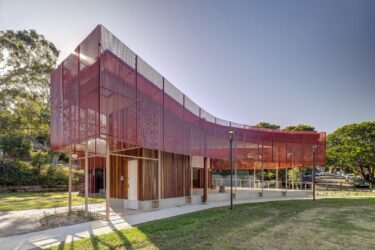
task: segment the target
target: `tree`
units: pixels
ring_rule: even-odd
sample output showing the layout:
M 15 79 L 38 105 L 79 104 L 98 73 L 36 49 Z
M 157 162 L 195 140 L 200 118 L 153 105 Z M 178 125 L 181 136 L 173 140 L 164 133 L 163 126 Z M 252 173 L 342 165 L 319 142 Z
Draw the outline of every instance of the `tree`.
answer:
M 46 164 L 50 162 L 51 161 L 51 157 L 48 152 L 42 151 L 43 150 L 38 150 L 36 151 L 31 153 L 31 165 L 35 168 L 37 173 L 40 173 L 41 167 Z
M 288 170 L 288 181 L 291 185 L 293 182 L 296 187 L 300 186 L 301 182 L 301 169 L 299 168 L 295 168 Z
M 285 128 L 284 130 L 289 131 L 315 131 L 315 128 L 312 126 L 310 125 L 300 124 L 298 125 L 292 125 Z
M 32 146 L 31 141 L 27 139 L 24 135 L 18 133 L 12 132 L 11 133 L 7 133 L 1 136 L 0 139 L 0 146 L 5 154 L 6 154 L 8 158 L 25 159 L 29 158 L 30 154 L 31 146 Z
M 34 30 L 30 30 L 16 31 L 8 30 L 6 31 L 0 31 L 0 134 L 12 131 L 19 131 L 30 136 L 43 136 L 47 138 L 49 127 L 49 88 L 50 74 L 56 64 L 59 52 L 54 45 Z
M 280 129 L 280 126 L 278 125 L 266 122 L 258 122 L 256 125 L 256 127 L 261 128 L 276 129 Z
M 362 122 L 364 123 L 350 124 L 338 129 L 327 136 L 327 149 L 326 153 L 327 159 L 327 164 L 332 167 L 346 169 L 362 175 L 365 180 L 373 184 L 375 183 L 375 122 Z

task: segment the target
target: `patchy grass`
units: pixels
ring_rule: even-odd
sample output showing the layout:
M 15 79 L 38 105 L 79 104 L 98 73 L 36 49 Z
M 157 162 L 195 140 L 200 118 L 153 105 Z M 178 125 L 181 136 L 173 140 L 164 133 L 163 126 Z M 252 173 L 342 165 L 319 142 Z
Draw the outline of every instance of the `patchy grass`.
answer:
M 357 199 L 329 199 L 317 200 L 315 203 L 309 200 L 291 201 L 283 201 L 241 205 L 235 205 L 233 212 L 226 208 L 221 208 L 204 211 L 168 219 L 144 224 L 131 228 L 95 237 L 83 239 L 66 245 L 62 244 L 54 249 L 305 249 L 372 249 L 375 244 L 375 198 L 359 198 Z
M 318 196 L 333 196 L 331 197 L 338 196 L 359 196 L 357 197 L 364 196 L 374 196 L 375 198 L 375 192 L 372 192 L 368 190 L 358 190 L 354 191 L 342 190 L 318 190 L 316 191 Z
M 68 206 L 68 192 L 24 192 L 20 193 L 0 193 L 0 211 L 13 211 L 18 210 L 33 209 L 50 208 L 57 207 Z M 80 205 L 84 204 L 84 196 L 78 196 L 75 192 L 72 195 L 72 205 Z M 89 203 L 103 202 L 106 200 L 102 198 L 89 198 Z

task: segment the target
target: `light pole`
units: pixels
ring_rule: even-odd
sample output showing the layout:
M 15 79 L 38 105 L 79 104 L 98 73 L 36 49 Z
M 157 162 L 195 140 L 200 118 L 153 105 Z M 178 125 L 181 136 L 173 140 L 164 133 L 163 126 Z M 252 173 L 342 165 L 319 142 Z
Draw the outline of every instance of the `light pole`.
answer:
M 315 197 L 315 173 L 316 157 L 316 152 L 317 146 L 315 145 L 313 145 L 313 164 L 312 175 L 313 195 L 313 199 L 314 203 L 316 198 Z
M 230 144 L 229 158 L 230 170 L 230 186 L 231 184 L 230 193 L 230 210 L 233 210 L 233 172 L 232 155 L 232 144 L 235 132 L 236 131 L 230 130 L 228 131 L 227 132 L 228 137 Z

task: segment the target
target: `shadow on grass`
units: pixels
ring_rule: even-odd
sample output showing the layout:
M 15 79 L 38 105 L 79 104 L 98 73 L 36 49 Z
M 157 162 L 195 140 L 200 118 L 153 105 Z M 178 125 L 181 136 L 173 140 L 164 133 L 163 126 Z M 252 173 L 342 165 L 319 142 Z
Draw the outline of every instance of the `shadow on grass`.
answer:
M 170 249 L 177 245 L 183 248 L 203 248 L 218 247 L 219 242 L 225 237 L 232 248 L 237 244 L 234 242 L 240 239 L 249 241 L 263 233 L 271 232 L 286 225 L 292 226 L 291 221 L 299 218 L 303 214 L 313 214 L 313 210 L 318 209 L 323 210 L 333 208 L 330 215 L 339 220 L 345 221 L 345 216 L 341 216 L 339 211 L 342 205 L 350 205 L 355 204 L 361 206 L 369 203 L 374 204 L 375 199 L 371 200 L 352 201 L 344 200 L 340 201 L 336 199 L 334 200 L 319 200 L 314 203 L 311 201 L 283 201 L 252 204 L 244 204 L 235 206 L 235 210 L 230 212 L 228 208 L 221 208 L 208 211 L 204 211 L 158 222 L 145 224 L 138 227 L 148 238 L 154 245 L 162 249 Z M 346 226 L 351 224 L 341 223 L 341 229 L 346 231 Z M 361 228 L 353 226 L 350 230 L 358 230 Z M 285 228 L 286 234 L 289 228 Z

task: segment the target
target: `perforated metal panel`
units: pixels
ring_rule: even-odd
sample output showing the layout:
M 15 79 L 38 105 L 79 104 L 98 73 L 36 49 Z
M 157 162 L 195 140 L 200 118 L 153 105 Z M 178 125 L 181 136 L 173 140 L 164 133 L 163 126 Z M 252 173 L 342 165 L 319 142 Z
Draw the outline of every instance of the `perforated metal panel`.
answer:
M 173 153 L 205 156 L 215 159 L 211 167 L 219 169 L 229 168 L 227 162 L 229 150 L 227 131 L 232 129 L 237 132 L 234 139 L 234 157 L 238 169 L 268 168 L 308 166 L 312 165 L 312 145 L 319 145 L 317 160 L 319 164 L 325 164 L 325 133 L 307 132 L 295 132 L 255 128 L 251 126 L 236 123 L 217 118 L 201 108 L 179 90 L 102 26 L 98 26 L 58 68 L 51 74 L 51 144 L 53 150 L 59 150 L 73 145 L 79 151 L 80 146 L 90 139 L 109 140 L 112 150 L 120 150 L 132 147 L 139 147 L 162 150 Z M 90 148 L 90 153 L 98 153 L 100 147 L 95 142 L 95 147 Z

